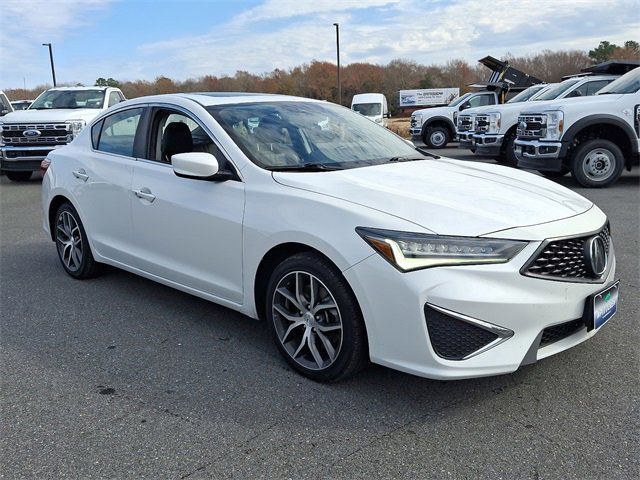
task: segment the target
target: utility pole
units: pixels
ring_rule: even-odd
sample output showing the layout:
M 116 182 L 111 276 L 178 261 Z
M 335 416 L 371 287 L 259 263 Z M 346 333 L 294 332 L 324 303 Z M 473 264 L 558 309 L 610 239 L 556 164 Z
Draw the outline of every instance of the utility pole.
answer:
M 41 44 L 44 46 L 48 46 L 49 51 L 51 68 L 53 80 L 53 86 L 55 87 L 57 86 L 56 81 L 55 69 L 52 51 L 52 44 L 50 43 L 45 43 Z
M 339 30 L 339 23 L 334 23 L 336 30 L 336 43 L 337 65 L 337 76 L 338 98 L 338 103 L 342 106 L 342 94 L 341 90 L 340 69 L 340 53 Z

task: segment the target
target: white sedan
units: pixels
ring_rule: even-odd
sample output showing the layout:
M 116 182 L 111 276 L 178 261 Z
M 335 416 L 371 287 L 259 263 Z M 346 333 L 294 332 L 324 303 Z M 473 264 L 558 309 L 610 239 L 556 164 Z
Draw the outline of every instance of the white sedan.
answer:
M 447 379 L 503 374 L 566 349 L 592 337 L 616 312 L 618 293 L 613 245 L 606 216 L 592 202 L 548 180 L 507 167 L 450 160 L 421 152 L 399 137 L 358 114 L 330 103 L 286 96 L 223 94 L 175 94 L 140 98 L 118 104 L 93 121 L 69 146 L 50 152 L 43 187 L 44 228 L 55 242 L 62 267 L 75 279 L 95 277 L 103 264 L 112 265 L 267 321 L 278 349 L 293 368 L 315 380 L 334 381 L 356 373 L 368 360 L 424 377 Z

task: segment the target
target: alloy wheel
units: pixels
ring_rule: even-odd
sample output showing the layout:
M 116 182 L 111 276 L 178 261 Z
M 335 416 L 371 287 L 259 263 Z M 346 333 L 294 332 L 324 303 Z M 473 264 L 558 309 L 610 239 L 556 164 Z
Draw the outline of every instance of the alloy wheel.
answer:
M 73 272 L 80 270 L 83 257 L 83 245 L 81 232 L 77 221 L 70 211 L 62 211 L 59 215 L 56 224 L 56 243 L 61 260 L 67 269 Z
M 303 367 L 312 370 L 322 370 L 332 365 L 340 353 L 343 337 L 343 326 L 340 311 L 333 295 L 324 283 L 310 272 L 295 271 L 287 274 L 278 282 L 272 298 L 272 317 L 278 338 L 288 355 L 297 363 Z

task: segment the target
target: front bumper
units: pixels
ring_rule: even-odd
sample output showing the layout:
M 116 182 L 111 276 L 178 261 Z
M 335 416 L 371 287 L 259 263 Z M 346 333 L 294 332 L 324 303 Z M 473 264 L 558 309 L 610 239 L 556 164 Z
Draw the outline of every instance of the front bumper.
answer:
M 64 145 L 58 146 L 36 146 L 14 147 L 5 146 L 0 149 L 0 170 L 7 171 L 38 171 L 42 162 L 51 151 Z
M 559 172 L 562 168 L 562 156 L 563 146 L 562 142 L 545 142 L 537 140 L 524 140 L 516 139 L 514 142 L 514 149 L 516 157 L 518 160 L 518 167 L 528 169 Z
M 358 299 L 367 325 L 371 361 L 416 375 L 438 379 L 458 379 L 511 373 L 524 364 L 531 363 L 579 344 L 594 335 L 598 330 L 587 331 L 586 327 L 576 328 L 571 334 L 552 343 L 541 344 L 543 333 L 553 327 L 583 318 L 586 298 L 615 282 L 615 254 L 611 248 L 611 267 L 603 283 L 583 283 L 561 282 L 524 276 L 518 272 L 540 245 L 541 241 L 533 241 L 508 264 L 443 267 L 400 273 L 376 253 L 344 272 Z M 430 334 L 426 309 L 433 306 L 451 316 L 460 316 L 484 323 L 498 330 L 496 339 L 490 347 L 461 359 L 444 358 L 434 347 Z M 576 235 L 601 228 L 603 216 L 585 213 L 591 217 L 593 225 L 580 232 L 568 232 Z
M 473 136 L 477 154 L 491 156 L 499 156 L 501 152 L 504 135 L 494 134 L 475 134 Z
M 471 149 L 475 148 L 473 140 L 473 132 L 458 132 L 457 134 L 459 142 L 458 148 L 467 149 Z

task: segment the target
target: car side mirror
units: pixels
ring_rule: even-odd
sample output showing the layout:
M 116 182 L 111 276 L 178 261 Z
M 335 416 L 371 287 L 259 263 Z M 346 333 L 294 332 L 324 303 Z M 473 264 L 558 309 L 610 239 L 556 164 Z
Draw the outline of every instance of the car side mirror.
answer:
M 226 175 L 221 175 L 218 162 L 215 156 L 209 153 L 201 152 L 190 152 L 186 153 L 175 154 L 171 157 L 171 161 L 174 172 L 177 176 L 185 178 L 218 181 L 229 179 Z
M 9 113 L 9 110 L 7 109 L 3 109 L 1 110 L 0 111 L 0 116 L 3 116 Z
M 470 107 L 469 103 L 465 103 L 461 105 L 460 110 L 461 111 L 466 109 Z

